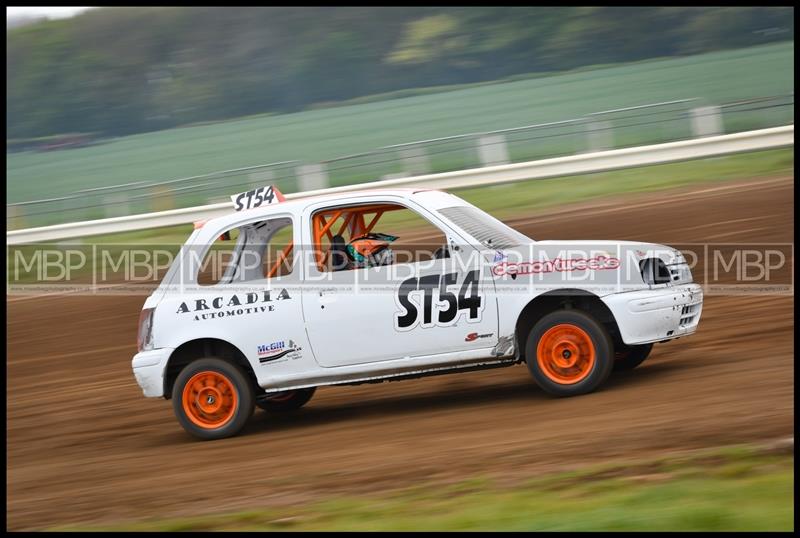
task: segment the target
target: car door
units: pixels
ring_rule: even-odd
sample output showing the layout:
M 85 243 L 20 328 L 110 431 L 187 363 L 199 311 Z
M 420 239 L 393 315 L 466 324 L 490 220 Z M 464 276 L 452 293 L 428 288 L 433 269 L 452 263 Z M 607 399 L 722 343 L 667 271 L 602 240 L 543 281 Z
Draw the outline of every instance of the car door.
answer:
M 497 315 L 493 284 L 479 253 L 424 209 L 396 198 L 364 199 L 361 204 L 395 204 L 429 226 L 427 230 L 414 229 L 416 234 L 427 239 L 435 237 L 426 247 L 446 247 L 450 257 L 441 258 L 418 256 L 420 249 L 406 255 L 396 248 L 394 264 L 375 267 L 327 271 L 312 263 L 308 264 L 302 294 L 302 301 L 309 341 L 319 364 L 325 367 L 334 367 L 460 352 L 466 350 L 491 349 L 497 342 Z M 304 228 L 314 229 L 312 218 L 315 212 L 331 209 L 322 205 L 314 205 L 303 214 Z M 403 230 L 395 223 L 389 228 L 381 228 L 380 232 L 403 237 Z M 310 235 L 305 235 L 311 245 L 314 240 Z

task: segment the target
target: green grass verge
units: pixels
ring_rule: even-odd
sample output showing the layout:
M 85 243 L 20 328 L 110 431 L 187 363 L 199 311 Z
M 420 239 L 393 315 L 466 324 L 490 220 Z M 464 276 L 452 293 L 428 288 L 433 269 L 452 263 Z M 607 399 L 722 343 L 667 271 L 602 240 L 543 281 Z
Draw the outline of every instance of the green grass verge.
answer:
M 269 530 L 348 530 L 352 531 L 387 530 L 492 530 L 515 531 L 537 530 L 582 531 L 793 531 L 793 456 L 790 449 L 766 450 L 745 445 L 657 459 L 591 467 L 573 472 L 553 474 L 536 477 L 510 487 L 501 487 L 488 478 L 477 477 L 448 486 L 422 485 L 376 496 L 344 496 L 288 508 L 264 508 L 234 513 L 79 528 L 83 530 L 136 531 Z M 59 530 L 79 530 L 72 525 Z
M 570 119 L 597 111 L 686 98 L 699 98 L 706 104 L 718 104 L 741 99 L 792 93 L 794 89 L 794 56 L 793 41 L 764 46 L 629 64 L 523 80 L 491 84 L 424 95 L 315 110 L 285 115 L 268 115 L 131 136 L 90 147 L 52 152 L 28 152 L 7 154 L 7 197 L 10 202 L 56 197 L 83 189 L 140 181 L 154 182 L 241 167 L 290 160 L 315 162 L 405 142 Z M 355 168 L 331 174 L 334 183 L 352 183 Z M 528 142 L 525 151 L 521 157 L 530 158 L 547 138 Z M 464 159 L 453 154 L 453 163 L 431 163 L 435 168 L 459 166 Z M 750 114 L 756 123 L 749 128 L 755 128 L 767 112 L 761 110 Z M 375 179 L 378 168 L 363 179 Z M 662 128 L 658 125 L 647 129 L 648 133 Z M 583 138 L 573 144 L 585 145 Z M 511 148 L 512 155 L 522 150 Z

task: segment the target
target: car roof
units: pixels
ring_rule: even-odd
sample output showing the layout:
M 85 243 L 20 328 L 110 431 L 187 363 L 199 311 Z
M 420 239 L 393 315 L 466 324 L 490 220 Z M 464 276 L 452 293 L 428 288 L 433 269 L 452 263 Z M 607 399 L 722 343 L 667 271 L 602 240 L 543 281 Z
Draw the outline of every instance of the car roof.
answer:
M 240 211 L 234 211 L 232 206 L 230 213 L 195 223 L 195 227 L 200 228 L 210 225 L 215 228 L 219 226 L 224 226 L 243 219 L 257 218 L 262 217 L 267 218 L 272 215 L 286 212 L 298 214 L 309 205 L 327 201 L 334 202 L 340 201 L 346 203 L 352 199 L 367 196 L 393 196 L 407 198 L 419 193 L 432 193 L 447 194 L 442 191 L 422 188 L 395 188 L 391 189 L 365 189 L 353 191 L 345 191 L 306 196 L 301 195 L 295 198 L 278 203 Z

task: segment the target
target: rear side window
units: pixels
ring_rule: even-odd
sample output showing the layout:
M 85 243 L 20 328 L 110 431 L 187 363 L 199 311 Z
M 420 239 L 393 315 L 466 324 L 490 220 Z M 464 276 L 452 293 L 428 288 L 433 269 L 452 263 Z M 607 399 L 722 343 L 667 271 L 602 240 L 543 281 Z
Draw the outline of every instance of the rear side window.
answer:
M 471 206 L 455 206 L 453 207 L 439 209 L 438 212 L 476 239 L 484 246 L 494 249 L 501 249 L 510 248 L 530 242 L 529 238 L 490 216 L 478 208 Z
M 265 220 L 229 229 L 219 236 L 205 255 L 197 270 L 197 283 L 202 286 L 209 286 L 227 283 L 238 283 L 271 278 L 289 276 L 293 270 L 293 228 L 291 218 L 285 217 Z
M 237 260 L 238 244 L 240 237 L 240 228 L 232 228 L 217 237 L 211 247 L 205 255 L 199 267 L 197 275 L 197 283 L 203 286 L 215 285 L 221 282 L 224 275 L 235 268 Z

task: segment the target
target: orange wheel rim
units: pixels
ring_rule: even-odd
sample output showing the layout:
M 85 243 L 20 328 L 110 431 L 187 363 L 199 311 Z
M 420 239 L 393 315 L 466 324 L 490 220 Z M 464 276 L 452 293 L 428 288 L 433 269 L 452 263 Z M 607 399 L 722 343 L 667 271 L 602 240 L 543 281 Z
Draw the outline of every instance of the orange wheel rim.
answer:
M 228 378 L 219 372 L 209 371 L 204 371 L 196 374 L 185 384 L 182 396 L 182 404 L 185 414 L 193 424 L 205 429 L 214 429 L 222 427 L 232 419 L 237 407 L 237 394 L 233 384 Z
M 575 384 L 586 378 L 593 369 L 596 359 L 595 347 L 588 333 L 579 327 L 571 324 L 559 324 L 547 330 L 540 339 L 537 349 L 537 362 L 542 372 L 551 380 L 560 384 Z

